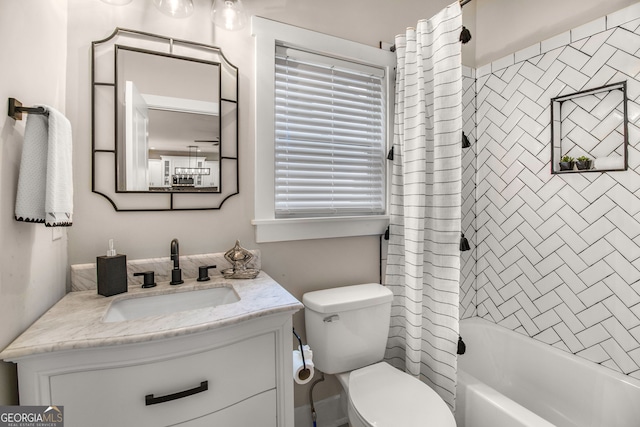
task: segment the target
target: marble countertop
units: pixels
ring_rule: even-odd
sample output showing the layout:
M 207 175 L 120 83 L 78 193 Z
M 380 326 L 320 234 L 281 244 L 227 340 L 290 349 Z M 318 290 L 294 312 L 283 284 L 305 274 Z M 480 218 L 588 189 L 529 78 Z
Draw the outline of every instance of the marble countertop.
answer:
M 267 315 L 289 311 L 293 313 L 304 307 L 301 303 L 263 271 L 255 279 L 237 280 L 214 277 L 208 282 L 198 282 L 194 279 L 186 280 L 184 285 L 172 286 L 165 282 L 147 290 L 137 286 L 130 286 L 128 292 L 110 297 L 99 296 L 94 290 L 71 292 L 65 296 L 0 353 L 0 359 L 10 361 L 40 353 L 144 342 L 211 330 Z M 230 304 L 142 318 L 134 320 L 106 323 L 102 321 L 112 301 L 131 298 L 217 287 L 231 284 L 241 300 Z

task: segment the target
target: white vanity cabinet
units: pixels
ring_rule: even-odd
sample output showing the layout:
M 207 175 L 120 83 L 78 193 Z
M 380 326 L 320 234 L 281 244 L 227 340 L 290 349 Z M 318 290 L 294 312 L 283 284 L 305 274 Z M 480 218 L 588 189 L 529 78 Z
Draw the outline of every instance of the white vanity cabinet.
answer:
M 211 330 L 146 342 L 60 351 L 32 355 L 15 360 L 18 366 L 21 405 L 55 405 L 64 407 L 65 427 L 198 426 L 244 427 L 255 425 L 270 427 L 293 427 L 293 394 L 291 344 L 291 316 L 294 312 L 290 311 L 255 318 Z

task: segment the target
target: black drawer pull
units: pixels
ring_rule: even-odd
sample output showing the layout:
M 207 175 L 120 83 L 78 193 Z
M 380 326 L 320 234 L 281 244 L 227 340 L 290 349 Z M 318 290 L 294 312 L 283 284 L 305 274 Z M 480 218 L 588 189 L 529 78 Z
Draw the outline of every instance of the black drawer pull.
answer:
M 200 386 L 194 388 L 171 394 L 163 396 L 155 397 L 151 394 L 145 396 L 145 402 L 146 406 L 157 404 L 179 399 L 203 392 L 208 390 L 208 381 L 204 381 L 200 383 Z

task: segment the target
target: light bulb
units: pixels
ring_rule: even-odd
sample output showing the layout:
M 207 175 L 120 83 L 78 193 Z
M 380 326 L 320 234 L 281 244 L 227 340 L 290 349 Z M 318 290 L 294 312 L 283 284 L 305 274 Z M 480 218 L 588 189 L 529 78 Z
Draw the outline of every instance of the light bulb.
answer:
M 184 18 L 190 16 L 193 12 L 194 7 L 192 0 L 153 0 L 154 4 L 158 10 L 167 15 L 176 18 Z
M 247 20 L 243 5 L 241 0 L 214 0 L 211 11 L 211 18 L 216 26 L 232 31 L 239 30 L 245 26 Z

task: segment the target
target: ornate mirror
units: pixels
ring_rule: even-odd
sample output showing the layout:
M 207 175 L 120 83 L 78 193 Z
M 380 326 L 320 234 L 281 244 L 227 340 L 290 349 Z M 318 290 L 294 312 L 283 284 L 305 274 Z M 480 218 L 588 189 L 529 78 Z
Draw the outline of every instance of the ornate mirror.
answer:
M 226 199 L 238 193 L 238 70 L 224 56 L 219 48 L 131 30 L 117 28 L 109 38 L 92 43 L 92 149 L 93 153 L 92 190 L 108 199 L 117 211 L 181 210 L 219 209 Z

